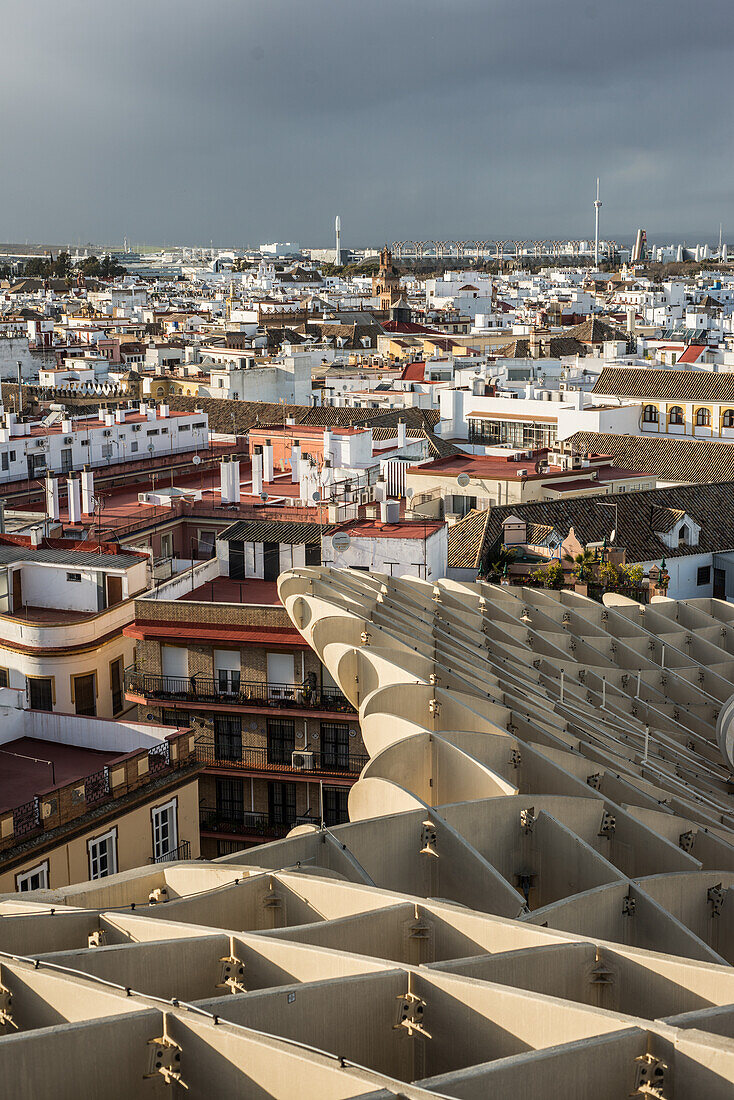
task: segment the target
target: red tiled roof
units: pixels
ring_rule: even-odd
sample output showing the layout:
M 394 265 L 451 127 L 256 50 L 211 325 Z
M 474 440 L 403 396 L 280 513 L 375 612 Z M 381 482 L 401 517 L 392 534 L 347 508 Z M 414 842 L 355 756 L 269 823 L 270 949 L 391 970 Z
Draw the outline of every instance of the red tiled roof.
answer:
M 425 370 L 425 362 L 414 362 L 407 365 L 404 369 L 401 376 L 401 380 L 424 382 L 424 378 Z
M 678 360 L 678 363 L 696 363 L 706 349 L 706 345 L 700 345 L 690 344 L 685 350 Z

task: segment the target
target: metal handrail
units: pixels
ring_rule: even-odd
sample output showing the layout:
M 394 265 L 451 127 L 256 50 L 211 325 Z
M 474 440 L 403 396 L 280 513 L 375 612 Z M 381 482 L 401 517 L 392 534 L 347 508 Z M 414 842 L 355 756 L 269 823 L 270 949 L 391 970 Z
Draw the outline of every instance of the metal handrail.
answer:
M 270 706 L 280 708 L 311 709 L 355 713 L 355 709 L 338 687 L 315 687 L 308 684 L 288 684 L 265 681 L 242 680 L 238 675 L 227 674 L 216 678 L 194 675 L 190 677 L 173 677 L 140 672 L 130 667 L 125 672 L 125 692 L 192 703 L 216 702 L 242 706 Z
M 177 847 L 157 857 L 150 857 L 150 862 L 155 864 L 180 860 L 187 860 L 191 858 L 191 846 L 189 841 L 184 840 L 179 843 Z
M 311 773 L 335 775 L 359 775 L 370 758 L 366 753 L 345 753 L 335 749 L 299 749 L 294 747 L 283 750 L 270 746 L 253 747 L 233 745 L 228 738 L 229 744 L 197 741 L 195 747 L 196 759 L 207 766 L 214 765 L 274 772 L 298 772 L 307 776 Z M 303 759 L 304 767 L 292 761 L 294 757 Z

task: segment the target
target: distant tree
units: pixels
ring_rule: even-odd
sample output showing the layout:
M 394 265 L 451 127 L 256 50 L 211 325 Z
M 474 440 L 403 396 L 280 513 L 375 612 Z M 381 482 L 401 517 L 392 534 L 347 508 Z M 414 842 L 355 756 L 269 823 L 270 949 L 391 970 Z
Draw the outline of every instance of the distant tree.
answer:
M 587 583 L 593 578 L 594 564 L 596 560 L 595 553 L 586 547 L 582 552 L 574 556 L 569 555 L 565 555 L 565 560 L 574 563 L 574 572 L 576 579 L 582 583 Z
M 80 262 L 77 266 L 85 276 L 95 277 L 100 275 L 100 260 L 95 255 L 91 255 Z
M 537 583 L 551 589 L 562 589 L 565 579 L 563 567 L 560 561 L 552 561 L 544 568 L 540 568 L 534 571 L 531 575 L 531 579 Z
M 47 278 L 51 273 L 51 265 L 48 259 L 41 257 L 35 257 L 26 261 L 24 268 L 24 275 L 30 278 Z
M 52 275 L 56 278 L 66 278 L 71 272 L 72 266 L 70 254 L 65 251 L 60 251 L 52 265 Z

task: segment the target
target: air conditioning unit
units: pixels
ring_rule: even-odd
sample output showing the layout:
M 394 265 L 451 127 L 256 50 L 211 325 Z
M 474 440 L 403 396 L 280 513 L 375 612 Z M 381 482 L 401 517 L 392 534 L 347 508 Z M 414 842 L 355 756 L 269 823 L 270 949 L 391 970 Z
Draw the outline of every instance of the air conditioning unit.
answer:
M 45 447 L 45 440 L 41 439 L 36 441 L 36 447 L 41 448 Z
M 112 434 L 112 430 L 110 429 L 105 429 L 102 434 L 106 437 L 110 437 Z
M 141 430 L 142 426 L 141 424 L 136 424 L 132 426 L 132 431 L 134 432 L 138 432 Z
M 292 751 L 292 767 L 296 770 L 313 770 L 314 764 L 314 755 L 312 751 Z
M 73 444 L 73 440 L 74 441 L 72 436 L 66 436 L 68 437 L 64 437 L 64 443 L 65 445 L 69 445 Z

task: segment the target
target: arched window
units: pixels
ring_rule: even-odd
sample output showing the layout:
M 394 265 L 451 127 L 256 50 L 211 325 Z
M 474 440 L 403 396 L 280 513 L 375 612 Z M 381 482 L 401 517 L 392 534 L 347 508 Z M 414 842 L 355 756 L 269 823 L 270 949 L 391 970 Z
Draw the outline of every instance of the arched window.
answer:
M 658 408 L 654 405 L 645 405 L 643 412 L 643 421 L 646 423 L 651 423 L 658 424 Z
M 696 425 L 710 427 L 711 423 L 711 413 L 709 409 L 705 408 L 699 408 L 696 413 Z
M 686 524 L 682 524 L 680 528 L 678 533 L 678 537 L 679 545 L 685 544 L 689 543 L 690 539 L 690 532 L 688 527 Z
M 672 425 L 682 425 L 684 422 L 683 409 L 679 406 L 672 406 L 669 411 L 669 423 Z
M 722 426 L 728 428 L 734 427 L 734 409 L 730 408 L 725 410 L 724 410 L 722 418 Z

